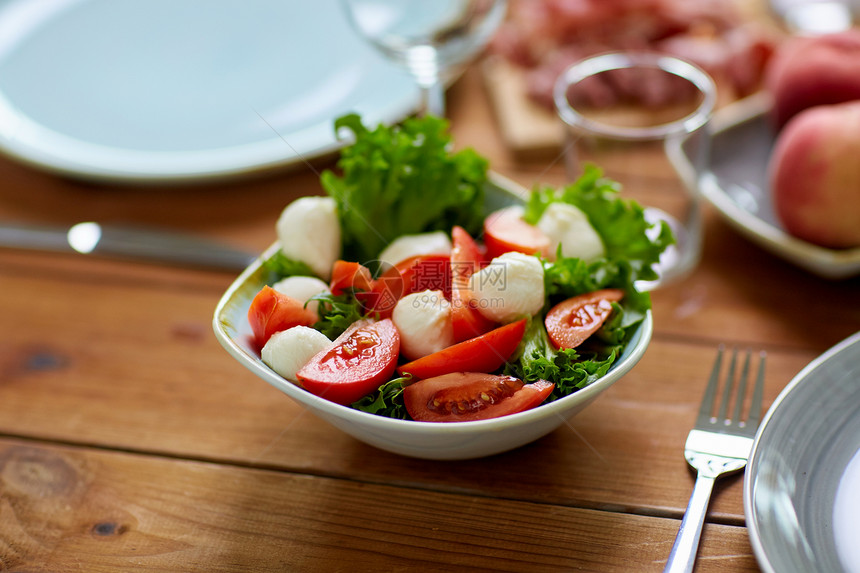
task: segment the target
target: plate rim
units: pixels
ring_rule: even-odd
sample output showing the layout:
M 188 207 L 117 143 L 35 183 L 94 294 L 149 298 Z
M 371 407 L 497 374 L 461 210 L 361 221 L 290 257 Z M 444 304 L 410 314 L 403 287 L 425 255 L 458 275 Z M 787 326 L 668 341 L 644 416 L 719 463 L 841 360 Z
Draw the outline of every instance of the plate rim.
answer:
M 747 469 L 744 473 L 743 488 L 743 503 L 745 518 L 745 523 L 752 548 L 760 567 L 767 573 L 778 573 L 769 559 L 768 552 L 763 543 L 754 514 L 753 472 L 747 470 L 757 467 L 757 461 L 762 449 L 762 439 L 771 420 L 778 415 L 782 404 L 791 399 L 792 394 L 799 388 L 811 380 L 810 374 L 824 363 L 850 348 L 856 345 L 860 345 L 860 330 L 837 343 L 803 367 L 779 393 L 769 408 L 762 420 L 756 433 L 750 454 Z
M 109 183 L 182 183 L 220 179 L 228 180 L 281 169 L 296 168 L 311 161 L 331 156 L 351 140 L 338 138 L 334 130 L 334 117 L 301 127 L 291 134 L 282 134 L 273 128 L 271 137 L 262 137 L 253 141 L 204 149 L 198 148 L 176 151 L 160 150 L 152 146 L 146 150 L 115 147 L 60 132 L 18 109 L 7 97 L 7 91 L 0 89 L 0 153 L 28 166 L 72 178 Z M 374 90 L 372 98 L 363 103 L 369 108 L 361 114 L 374 123 L 390 124 L 398 122 L 418 110 L 421 98 L 418 86 L 403 84 L 400 90 Z M 404 72 L 380 56 L 374 65 L 387 77 L 400 77 Z M 301 142 L 294 149 L 292 145 L 284 146 L 284 135 L 295 135 Z M 0 18 L 12 15 L 5 13 L 14 3 L 1 2 Z M 75 2 L 67 9 L 76 10 L 83 3 Z M 354 34 L 349 37 L 355 42 L 363 42 Z M 41 22 L 28 32 L 40 30 Z M 354 52 L 343 49 L 346 58 Z M 28 41 L 26 33 L 19 42 Z M 280 146 L 285 152 L 277 152 Z

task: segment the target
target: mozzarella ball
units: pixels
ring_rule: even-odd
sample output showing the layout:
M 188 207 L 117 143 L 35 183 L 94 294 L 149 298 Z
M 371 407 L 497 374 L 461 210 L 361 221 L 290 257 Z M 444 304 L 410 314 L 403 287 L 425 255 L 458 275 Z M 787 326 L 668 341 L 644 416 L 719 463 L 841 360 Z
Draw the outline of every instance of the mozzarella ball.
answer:
M 550 259 L 554 261 L 559 244 L 562 252 L 563 257 L 580 258 L 586 261 L 592 261 L 605 255 L 605 248 L 599 235 L 591 225 L 586 215 L 581 210 L 574 206 L 566 203 L 554 202 L 548 206 L 537 223 L 537 227 L 551 239 Z
M 451 307 L 441 291 L 426 290 L 408 295 L 399 300 L 393 311 L 392 319 L 400 334 L 401 340 L 401 352 L 407 359 L 412 360 L 434 353 L 454 344 Z
M 440 231 L 411 235 L 404 235 L 391 242 L 379 255 L 379 259 L 391 265 L 395 265 L 404 260 L 414 256 L 435 254 L 450 255 L 452 248 L 451 241 L 445 232 Z
M 540 311 L 544 304 L 545 295 L 543 266 L 537 257 L 516 252 L 509 252 L 495 258 L 484 268 L 471 276 L 469 285 L 474 295 L 479 312 L 487 318 L 495 322 L 508 323 L 524 317 L 534 315 Z
M 341 233 L 335 200 L 329 197 L 303 197 L 294 201 L 285 208 L 275 225 L 283 254 L 289 258 L 307 264 L 316 275 L 326 280 L 330 278 L 332 266 L 339 257 L 341 249 Z
M 296 326 L 285 330 L 274 333 L 263 347 L 261 353 L 262 360 L 279 375 L 293 382 L 297 381 L 296 373 L 318 353 L 329 348 L 332 343 L 324 334 L 312 328 L 305 326 Z
M 273 289 L 294 299 L 304 304 L 312 297 L 318 294 L 330 292 L 327 284 L 321 280 L 315 277 L 303 276 L 292 276 L 279 281 L 271 286 Z M 319 301 L 312 301 L 307 304 L 306 308 L 316 314 L 318 309 Z

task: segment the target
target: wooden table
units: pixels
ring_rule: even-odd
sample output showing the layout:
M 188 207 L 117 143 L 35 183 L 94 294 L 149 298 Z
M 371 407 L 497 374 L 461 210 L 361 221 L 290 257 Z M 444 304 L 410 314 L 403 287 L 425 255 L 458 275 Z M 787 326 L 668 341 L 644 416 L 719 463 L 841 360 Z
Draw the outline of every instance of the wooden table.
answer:
M 654 340 L 636 368 L 569 424 L 527 447 L 491 458 L 459 462 L 434 462 L 398 457 L 358 442 L 320 421 L 236 363 L 217 343 L 209 326 L 215 305 L 235 274 L 0 249 L 0 571 L 476 571 L 661 571 L 694 483 L 682 453 L 718 343 L 767 350 L 766 406 L 806 363 L 860 328 L 860 281 L 828 282 L 789 265 L 745 241 L 709 210 L 703 262 L 685 282 L 653 294 Z M 298 196 L 322 193 L 316 174 L 309 167 L 254 180 L 191 186 L 122 187 L 69 181 L 0 159 L 0 218 L 38 223 L 121 222 L 164 227 L 209 237 L 258 253 L 274 240 L 274 223 L 283 206 Z M 457 147 L 472 146 L 491 159 L 493 169 L 525 185 L 565 182 L 561 164 L 515 162 L 501 144 L 478 73 L 472 69 L 449 91 L 449 110 Z M 744 523 L 741 477 L 719 481 L 705 526 L 697 571 L 757 571 Z

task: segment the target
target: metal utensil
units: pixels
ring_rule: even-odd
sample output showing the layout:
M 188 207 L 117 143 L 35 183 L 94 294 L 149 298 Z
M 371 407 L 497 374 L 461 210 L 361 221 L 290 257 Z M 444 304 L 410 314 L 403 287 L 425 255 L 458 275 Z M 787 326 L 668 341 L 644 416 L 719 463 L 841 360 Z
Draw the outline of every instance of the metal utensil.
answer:
M 181 266 L 211 268 L 233 271 L 244 270 L 257 256 L 212 241 L 183 234 L 159 230 L 105 225 L 93 222 L 83 222 L 69 227 L 59 227 L 28 225 L 16 223 L 0 223 L 0 247 L 7 248 L 80 254 L 109 257 Z
M 747 463 L 761 417 L 765 362 L 765 352 L 760 353 L 759 368 L 746 420 L 740 419 L 746 392 L 750 363 L 750 351 L 747 352 L 734 395 L 733 415 L 727 418 L 727 411 L 735 384 L 737 350 L 733 352 L 718 412 L 713 413 L 720 373 L 723 351 L 721 346 L 704 395 L 694 429 L 689 432 L 685 447 L 685 456 L 689 464 L 698 471 L 694 488 L 669 557 L 664 573 L 692 572 L 709 501 L 715 481 L 719 477 L 743 469 Z

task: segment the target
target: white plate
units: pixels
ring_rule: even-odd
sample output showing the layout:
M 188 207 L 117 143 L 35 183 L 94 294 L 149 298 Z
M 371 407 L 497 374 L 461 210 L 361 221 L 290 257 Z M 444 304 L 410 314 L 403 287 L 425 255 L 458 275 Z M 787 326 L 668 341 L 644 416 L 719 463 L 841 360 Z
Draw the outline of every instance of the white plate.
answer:
M 860 529 L 860 510 L 833 520 L 838 488 L 849 463 L 860 449 L 860 331 L 834 347 L 808 365 L 787 385 L 768 411 L 756 436 L 744 482 L 744 502 L 746 521 L 754 551 L 761 567 L 766 572 L 788 573 L 860 571 L 860 546 L 857 542 Z M 853 474 L 855 505 L 860 503 L 860 471 Z M 848 555 L 853 555 L 853 568 L 848 567 Z M 835 541 L 848 537 L 848 543 Z
M 416 109 L 420 98 L 413 79 L 386 61 L 352 31 L 335 0 L 145 0 L 0 0 L 0 150 L 42 168 L 92 179 L 143 181 L 202 179 L 294 165 L 339 149 L 332 119 L 355 110 L 369 125 L 398 121 Z
M 836 250 L 815 245 L 790 235 L 783 229 L 774 212 L 768 183 L 767 168 L 775 137 L 766 115 L 771 101 L 764 95 L 757 95 L 725 107 L 714 115 L 711 126 L 713 136 L 708 170 L 698 176 L 700 191 L 731 225 L 748 238 L 777 255 L 817 275 L 832 279 L 846 278 L 860 273 L 860 248 Z M 689 157 L 682 152 L 670 154 L 676 167 L 682 173 L 689 173 L 692 168 Z

